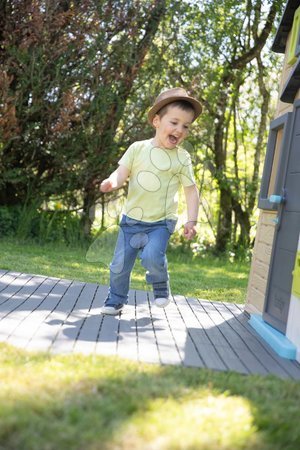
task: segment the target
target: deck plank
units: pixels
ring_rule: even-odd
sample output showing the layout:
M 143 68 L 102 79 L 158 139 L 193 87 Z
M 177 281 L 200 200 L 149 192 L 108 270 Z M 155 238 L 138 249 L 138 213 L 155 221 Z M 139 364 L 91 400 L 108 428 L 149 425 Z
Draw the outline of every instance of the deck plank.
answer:
M 92 284 L 93 287 L 89 294 L 92 296 L 91 301 L 88 301 L 88 293 L 85 291 L 83 294 L 83 304 L 85 308 L 86 313 L 82 320 L 78 324 L 77 334 L 73 333 L 75 338 L 74 347 L 73 351 L 77 353 L 88 354 L 92 354 L 94 350 L 97 337 L 99 332 L 101 321 L 101 313 L 100 309 L 104 302 L 105 294 L 107 289 L 103 286 Z M 80 308 L 80 304 L 76 306 Z
M 182 362 L 184 366 L 199 367 L 205 367 L 205 364 L 199 352 L 196 344 L 193 338 L 193 334 L 190 327 L 188 322 L 188 318 L 184 317 L 181 310 L 178 308 L 178 304 L 173 296 L 173 301 L 169 304 L 165 311 L 169 325 L 172 331 L 173 338 L 180 353 Z
M 169 322 L 168 322 L 165 310 L 162 308 L 158 308 L 154 306 L 154 302 L 153 293 L 148 293 L 149 305 L 152 323 L 154 327 L 156 340 L 159 351 L 160 358 L 162 364 L 183 364 L 182 358 L 171 331 Z
M 53 329 L 51 333 L 52 335 L 52 340 L 49 349 L 51 353 L 70 353 L 74 344 L 74 340 L 70 337 L 69 332 L 73 325 L 73 323 L 69 321 L 75 307 L 81 296 L 85 286 L 85 283 L 73 281 L 55 310 L 51 314 L 47 322 Z
M 95 351 L 96 354 L 105 355 L 117 355 L 118 335 L 119 331 L 120 313 L 118 316 L 114 316 L 102 315 L 101 318 L 98 335 L 96 340 Z M 108 288 L 106 287 L 104 290 L 104 294 L 103 303 L 106 297 Z
M 137 329 L 136 318 L 135 291 L 130 291 L 129 294 L 128 303 L 126 306 L 125 312 L 120 315 L 119 328 L 118 339 L 117 352 L 118 356 L 135 360 L 138 360 Z
M 138 360 L 142 362 L 155 363 L 159 364 L 161 361 L 158 344 L 156 337 L 156 331 L 155 324 L 153 320 L 148 297 L 148 293 L 146 291 L 142 291 L 138 290 L 140 291 L 136 291 L 136 313 L 137 335 L 138 356 Z

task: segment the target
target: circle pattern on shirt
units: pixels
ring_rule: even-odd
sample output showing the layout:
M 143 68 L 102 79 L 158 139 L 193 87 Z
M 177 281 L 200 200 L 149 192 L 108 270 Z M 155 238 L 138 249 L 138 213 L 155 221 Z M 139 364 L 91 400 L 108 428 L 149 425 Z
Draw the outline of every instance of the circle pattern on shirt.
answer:
M 171 166 L 171 159 L 168 153 L 164 149 L 157 147 L 153 147 L 151 150 L 150 154 L 150 158 L 151 162 L 155 168 L 159 170 L 164 171 L 170 170 Z
M 190 165 L 191 165 L 191 158 L 188 152 L 186 151 L 182 152 L 184 151 L 177 149 L 177 156 L 178 160 L 182 166 L 186 167 Z
M 137 181 L 140 186 L 145 190 L 149 192 L 157 192 L 161 187 L 161 182 L 158 176 L 155 174 L 149 171 L 140 171 L 137 176 Z
M 128 217 L 127 220 L 127 225 L 132 226 L 133 226 L 143 219 L 144 213 L 143 209 L 140 207 L 135 207 L 127 211 L 127 213 L 126 213 Z M 134 220 L 133 218 L 134 216 Z

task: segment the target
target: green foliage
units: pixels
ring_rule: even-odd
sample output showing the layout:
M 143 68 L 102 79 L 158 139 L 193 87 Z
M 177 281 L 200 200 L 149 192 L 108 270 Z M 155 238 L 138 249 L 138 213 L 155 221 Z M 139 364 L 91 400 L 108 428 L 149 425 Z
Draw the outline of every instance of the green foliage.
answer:
M 85 0 L 81 2 L 51 2 L 45 7 L 43 0 L 21 3 L 13 0 L 0 4 L 0 13 L 5 19 L 1 33 L 1 57 L 0 88 L 2 95 L 0 106 L 2 117 L 0 121 L 1 131 L 0 203 L 5 205 L 31 203 L 38 198 L 41 202 L 50 198 L 53 194 L 61 196 L 69 204 L 75 201 L 82 206 L 84 215 L 88 216 L 89 210 L 99 195 L 94 182 L 99 176 L 106 177 L 123 146 L 115 142 L 115 135 L 134 81 L 166 7 L 166 2 L 145 1 L 133 3 L 127 0 L 120 0 L 116 2 Z
M 39 212 L 32 222 L 31 237 L 41 243 L 44 242 L 59 242 L 74 246 L 77 245 L 81 245 L 84 239 L 80 223 L 80 217 L 76 214 L 71 212 L 58 210 L 56 211 L 39 211 Z
M 32 240 L 39 243 L 59 242 L 67 245 L 78 246 L 82 245 L 85 241 L 80 222 L 80 217 L 76 214 L 70 211 L 56 210 L 52 211 L 48 210 L 37 209 L 35 204 L 21 208 L 20 206 L 10 207 L 0 207 L 0 237 L 16 237 L 19 241 Z
M 1 237 L 9 236 L 13 236 L 16 232 L 18 227 L 19 220 L 21 211 L 19 207 L 14 208 L 6 206 L 2 206 L 1 208 L 0 206 L 0 229 Z

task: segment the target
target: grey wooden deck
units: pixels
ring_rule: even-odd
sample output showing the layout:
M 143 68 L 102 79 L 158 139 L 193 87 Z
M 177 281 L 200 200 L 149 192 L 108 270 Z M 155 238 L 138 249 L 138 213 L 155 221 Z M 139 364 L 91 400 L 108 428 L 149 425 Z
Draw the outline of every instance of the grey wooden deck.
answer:
M 116 317 L 102 316 L 100 310 L 105 298 L 107 287 L 95 284 L 56 278 L 0 270 L 0 341 L 4 342 L 29 350 L 39 350 L 65 354 L 76 352 L 87 354 L 113 355 L 150 363 L 184 365 L 223 371 L 234 371 L 244 374 L 273 374 L 285 378 L 300 379 L 300 364 L 278 357 L 273 351 L 256 333 L 248 324 L 248 318 L 241 305 L 222 302 L 213 302 L 174 295 L 174 301 L 164 310 L 152 306 L 152 294 L 144 291 L 130 291 L 129 303 L 125 312 Z

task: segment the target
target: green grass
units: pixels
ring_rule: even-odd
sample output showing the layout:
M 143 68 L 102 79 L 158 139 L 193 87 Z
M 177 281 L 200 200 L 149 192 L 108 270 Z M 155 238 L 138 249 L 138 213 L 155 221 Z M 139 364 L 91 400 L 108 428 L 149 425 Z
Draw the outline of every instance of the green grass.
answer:
M 108 268 L 112 257 L 115 240 L 115 235 L 108 235 L 104 240 L 96 240 L 89 249 L 79 248 L 69 248 L 63 245 L 54 244 L 40 245 L 33 243 L 24 243 L 6 239 L 0 240 L 1 251 L 0 256 L 0 268 L 10 270 L 70 279 L 75 279 L 88 282 L 96 282 L 105 285 L 109 283 L 109 272 Z M 170 278 L 173 293 L 192 297 L 241 303 L 245 301 L 249 268 L 249 263 L 233 263 L 226 260 L 209 257 L 205 258 L 193 258 L 171 250 L 168 253 Z M 132 276 L 131 288 L 148 290 L 149 286 L 145 283 L 145 270 L 137 260 Z
M 300 383 L 278 379 L 274 377 L 245 376 L 229 372 L 224 373 L 188 368 L 140 364 L 114 358 L 95 356 L 58 356 L 29 353 L 0 343 L 0 372 L 1 380 L 0 403 L 0 448 L 7 450 L 131 450 L 149 449 L 166 450 L 297 450 L 300 446 Z

